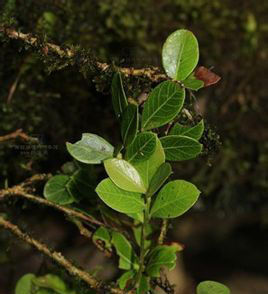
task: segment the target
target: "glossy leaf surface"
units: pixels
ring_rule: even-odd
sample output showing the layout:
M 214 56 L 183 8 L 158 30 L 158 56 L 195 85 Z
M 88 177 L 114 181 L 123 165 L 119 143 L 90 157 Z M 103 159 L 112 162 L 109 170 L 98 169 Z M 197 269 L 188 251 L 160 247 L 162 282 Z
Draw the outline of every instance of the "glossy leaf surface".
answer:
M 114 148 L 113 146 L 104 139 L 94 134 L 88 133 L 84 133 L 81 140 L 73 144 L 67 142 L 66 144 L 68 152 L 72 155 L 72 157 L 81 162 L 89 164 L 98 164 L 102 161 L 113 156 Z
M 185 136 L 198 140 L 200 139 L 204 131 L 204 121 L 202 120 L 194 126 L 192 127 L 184 126 L 178 123 L 175 124 L 172 128 L 169 134 L 170 135 L 180 135 Z
M 180 216 L 188 210 L 194 205 L 198 198 L 200 192 L 194 185 L 189 182 L 182 180 L 176 180 L 170 182 L 163 187 L 158 194 L 153 205 L 151 209 L 151 216 L 159 218 L 174 218 Z
M 199 57 L 199 53 L 198 42 L 196 38 L 193 33 L 187 30 L 182 29 L 174 32 L 169 36 L 164 44 L 162 52 L 162 58 L 163 66 L 168 76 L 175 80 L 182 81 L 186 79 L 191 73 L 197 65 Z
M 157 138 L 155 134 L 151 132 L 143 132 L 139 134 L 138 134 L 132 143 L 127 149 L 126 156 L 126 160 L 132 163 L 135 163 L 146 160 L 153 154 L 156 148 L 156 138 Z
M 124 145 L 126 146 L 132 143 L 137 133 L 138 129 L 139 116 L 138 112 L 138 108 L 137 106 L 133 104 L 129 104 L 125 110 L 123 114 L 121 125 L 121 134 Z
M 162 126 L 169 122 L 179 113 L 182 108 L 184 102 L 185 96 L 185 90 L 175 83 L 171 81 L 166 81 L 156 86 L 150 94 L 144 105 L 144 109 L 142 115 L 142 127 L 144 130 L 148 130 Z
M 104 161 L 104 166 L 107 173 L 113 182 L 120 188 L 127 191 L 134 192 L 144 193 L 146 190 L 143 182 L 141 177 L 139 173 L 135 168 L 135 167 L 128 162 L 122 159 L 114 158 L 113 159 L 109 159 Z
M 220 283 L 213 281 L 204 281 L 200 283 L 199 283 L 197 287 L 197 294 L 230 294 L 230 290 L 224 285 Z
M 201 153 L 202 149 L 202 144 L 200 144 L 197 140 L 184 136 L 170 135 L 160 139 L 165 152 L 166 158 L 166 160 L 175 161 L 181 161 L 191 159 L 197 157 L 197 155 Z
M 137 193 L 131 192 L 121 189 L 113 183 L 111 179 L 108 178 L 101 181 L 97 186 L 96 191 L 98 195 L 106 205 L 119 212 L 126 213 L 136 213 L 141 212 L 144 208 L 144 201 L 141 193 Z

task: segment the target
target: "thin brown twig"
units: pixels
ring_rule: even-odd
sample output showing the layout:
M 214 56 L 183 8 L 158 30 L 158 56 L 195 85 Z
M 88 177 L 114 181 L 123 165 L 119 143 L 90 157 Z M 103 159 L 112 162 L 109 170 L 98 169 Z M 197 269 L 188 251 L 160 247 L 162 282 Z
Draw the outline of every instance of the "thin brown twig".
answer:
M 158 240 L 158 244 L 161 245 L 163 244 L 166 236 L 168 225 L 168 220 L 166 219 L 165 218 L 162 222 L 162 224 L 160 234 Z
M 0 142 L 3 142 L 11 140 L 18 138 L 22 139 L 26 141 L 29 141 L 36 140 L 35 138 L 31 137 L 25 133 L 24 133 L 22 129 L 17 129 L 17 130 L 13 132 L 3 136 L 0 136 Z
M 159 82 L 168 79 L 166 75 L 160 72 L 159 68 L 155 67 L 149 68 L 143 68 L 139 69 L 124 67 L 120 67 L 116 69 L 126 76 L 134 76 L 138 77 L 142 76 L 147 78 L 153 82 Z M 12 39 L 17 39 L 21 40 L 30 45 L 34 47 L 38 47 L 39 41 L 37 37 L 35 37 L 31 34 L 27 34 L 19 32 L 12 28 L 7 28 L 0 24 L 0 32 L 4 33 L 8 37 Z M 48 42 L 42 45 L 42 51 L 46 56 L 50 52 L 57 54 L 60 58 L 66 57 L 64 58 L 74 59 L 76 55 L 76 51 L 72 49 L 66 48 L 64 49 L 57 45 L 52 43 Z M 98 69 L 102 71 L 106 71 L 114 67 L 106 63 L 96 61 L 96 65 Z
M 33 238 L 27 234 L 21 231 L 19 227 L 0 216 L 0 226 L 9 231 L 22 240 L 36 248 L 40 252 L 41 252 L 52 259 L 64 268 L 68 272 L 72 275 L 79 278 L 92 288 L 100 291 L 106 288 L 109 292 L 116 294 L 121 294 L 125 293 L 121 289 L 104 286 L 102 282 L 99 281 L 94 277 L 87 272 L 82 270 L 74 265 L 59 252 L 50 250 L 46 245 L 37 240 Z

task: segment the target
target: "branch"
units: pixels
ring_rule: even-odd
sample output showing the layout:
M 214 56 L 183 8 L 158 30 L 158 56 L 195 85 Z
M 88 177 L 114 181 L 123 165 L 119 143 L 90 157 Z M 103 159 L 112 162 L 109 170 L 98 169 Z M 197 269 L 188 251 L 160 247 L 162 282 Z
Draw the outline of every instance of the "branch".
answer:
M 88 215 L 81 212 L 68 207 L 62 206 L 50 201 L 40 197 L 30 194 L 26 192 L 24 187 L 26 183 L 22 183 L 24 184 L 14 186 L 14 187 L 1 190 L 0 191 L 0 200 L 5 198 L 12 197 L 20 197 L 36 203 L 51 207 L 62 212 L 70 217 L 75 217 L 83 221 L 84 221 L 95 224 L 95 225 L 106 226 L 104 223 L 93 218 Z
M 70 60 L 75 62 L 75 57 L 76 59 L 77 54 L 76 50 L 68 48 L 62 48 L 55 44 L 47 42 L 48 43 L 43 43 L 36 37 L 32 36 L 32 34 L 26 34 L 19 32 L 12 28 L 7 28 L 3 25 L 0 24 L 0 31 L 8 37 L 12 39 L 17 39 L 22 41 L 30 45 L 35 48 L 39 48 L 42 43 L 41 50 L 44 55 L 48 55 L 49 53 L 53 53 L 57 55 L 61 58 L 66 58 Z M 137 69 L 133 68 L 120 67 L 113 70 L 119 70 L 123 74 L 128 77 L 129 76 L 140 77 L 144 77 L 148 79 L 153 82 L 159 82 L 168 79 L 166 75 L 160 72 L 159 68 L 155 67 L 149 68 L 145 68 Z M 101 71 L 105 72 L 109 69 L 113 69 L 113 66 L 106 63 L 95 61 L 95 66 Z M 89 62 L 89 58 L 85 58 L 85 63 Z M 91 62 L 92 65 L 92 59 Z
M 29 236 L 28 234 L 22 232 L 19 227 L 6 220 L 0 216 L 0 226 L 9 231 L 22 240 L 36 248 L 40 252 L 41 252 L 52 259 L 64 268 L 70 274 L 79 278 L 92 288 L 100 291 L 106 289 L 112 293 L 117 294 L 122 294 L 124 293 L 121 289 L 117 288 L 112 288 L 104 285 L 94 277 L 87 272 L 82 270 L 75 266 L 59 252 L 50 250 L 46 245 Z
M 32 141 L 37 139 L 34 138 L 29 136 L 25 133 L 24 133 L 22 129 L 19 129 L 9 134 L 2 136 L 0 136 L 0 143 L 6 141 L 12 140 L 13 139 L 20 138 L 26 141 Z

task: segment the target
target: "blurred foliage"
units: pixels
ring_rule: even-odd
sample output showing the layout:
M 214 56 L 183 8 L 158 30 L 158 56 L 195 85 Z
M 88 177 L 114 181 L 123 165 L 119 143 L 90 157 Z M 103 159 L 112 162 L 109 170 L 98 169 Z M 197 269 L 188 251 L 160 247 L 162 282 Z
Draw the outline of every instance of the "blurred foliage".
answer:
M 161 67 L 160 53 L 162 44 L 167 35 L 179 28 L 191 29 L 199 37 L 202 64 L 208 67 L 215 67 L 214 71 L 222 76 L 222 81 L 215 88 L 202 90 L 196 105 L 197 111 L 204 115 L 209 125 L 216 126 L 215 130 L 208 129 L 204 142 L 209 141 L 212 146 L 217 139 L 214 131 L 221 136 L 222 144 L 219 153 L 209 155 L 192 163 L 178 165 L 177 170 L 183 178 L 192 179 L 208 197 L 203 197 L 207 207 L 211 205 L 225 211 L 240 212 L 261 209 L 267 208 L 268 177 L 267 172 L 268 158 L 267 107 L 265 92 L 266 88 L 267 53 L 265 49 L 265 35 L 268 31 L 268 26 L 265 22 L 265 14 L 268 8 L 268 2 L 263 0 L 257 1 L 206 0 L 194 1 L 184 0 L 138 1 L 116 0 L 90 1 L 74 0 L 20 0 L 2 0 L 0 10 L 0 22 L 23 32 L 37 34 L 42 40 L 65 46 L 76 45 L 79 50 L 90 50 L 100 60 L 126 66 L 142 67 L 155 65 Z M 0 143 L 1 183 L 2 188 L 7 178 L 10 185 L 15 183 L 36 172 L 54 172 L 69 159 L 64 142 L 77 140 L 82 132 L 102 133 L 114 143 L 120 136 L 111 131 L 116 123 L 113 118 L 110 95 L 96 91 L 96 85 L 103 89 L 101 76 L 94 78 L 90 74 L 82 75 L 75 66 L 69 65 L 63 68 L 52 59 L 42 57 L 19 41 L 8 39 L 2 35 L 0 57 L 1 102 L 0 109 L 0 134 L 6 134 L 21 127 L 28 135 L 38 136 L 41 144 L 57 146 L 53 149 L 24 155 L 20 150 L 14 150 L 14 145 L 26 145 L 22 141 Z M 136 96 L 151 86 L 141 79 L 135 82 L 137 87 Z

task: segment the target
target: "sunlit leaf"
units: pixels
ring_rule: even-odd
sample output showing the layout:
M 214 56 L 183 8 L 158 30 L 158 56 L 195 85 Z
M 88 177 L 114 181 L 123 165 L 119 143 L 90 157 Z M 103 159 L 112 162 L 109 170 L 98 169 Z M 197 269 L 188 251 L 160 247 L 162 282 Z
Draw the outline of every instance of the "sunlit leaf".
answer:
M 218 282 L 212 281 L 204 281 L 200 283 L 199 283 L 197 287 L 197 294 L 230 294 L 230 290 L 224 285 Z
M 178 85 L 178 84 L 171 81 L 165 81 L 158 85 L 150 94 L 144 105 L 144 109 L 142 115 L 142 127 L 144 130 L 148 130 L 162 126 L 166 124 L 172 120 L 179 113 L 182 108 L 184 102 L 185 96 L 185 90 Z
M 202 144 L 201 144 L 196 140 L 186 136 L 168 135 L 170 136 L 162 137 L 160 140 L 165 152 L 166 158 L 166 160 L 175 161 L 181 161 L 191 159 L 196 157 L 201 153 L 202 149 Z
M 73 144 L 67 142 L 66 144 L 68 152 L 77 160 L 84 163 L 91 164 L 98 164 L 102 161 L 113 156 L 114 148 L 111 144 L 101 137 L 97 135 L 89 133 L 84 133 L 81 140 Z
M 113 182 L 120 188 L 127 191 L 134 192 L 144 193 L 146 190 L 144 184 L 140 175 L 138 171 L 128 162 L 122 159 L 114 158 L 113 159 L 109 159 L 104 161 L 104 166 L 107 173 Z
M 15 290 L 15 294 L 31 294 L 32 292 L 32 281 L 35 277 L 35 275 L 30 273 L 27 274 L 23 276 L 17 281 Z
M 121 75 L 121 73 L 120 72 L 116 72 L 113 77 L 111 89 L 112 95 L 112 101 L 114 110 L 117 118 L 119 118 L 122 116 L 123 112 L 127 106 L 128 104 L 127 100 L 123 86 Z
M 193 33 L 187 30 L 183 29 L 174 32 L 168 37 L 164 44 L 162 52 L 162 58 L 163 66 L 168 76 L 176 80 L 183 81 L 189 76 L 196 66 L 198 62 L 199 57 L 199 53 L 198 42 L 196 38 Z
M 180 216 L 188 210 L 194 205 L 198 198 L 200 191 L 192 184 L 186 181 L 182 180 L 176 180 L 170 182 L 163 187 L 158 194 L 153 205 L 151 209 L 151 216 L 159 218 L 174 218 Z
M 194 126 L 192 127 L 185 126 L 178 123 L 175 124 L 170 131 L 169 135 L 180 135 L 185 136 L 198 140 L 200 139 L 204 131 L 204 121 L 202 120 Z
M 154 152 L 156 148 L 156 138 L 157 138 L 155 134 L 151 132 L 143 132 L 139 134 L 138 134 L 134 140 L 131 145 L 128 146 L 126 154 L 126 160 L 132 163 L 143 161 L 148 159 Z
M 117 211 L 124 213 L 136 213 L 141 212 L 144 208 L 144 201 L 141 193 L 130 192 L 125 190 L 121 189 L 113 183 L 111 179 L 108 178 L 101 181 L 97 186 L 96 191 L 98 195 L 106 205 Z

